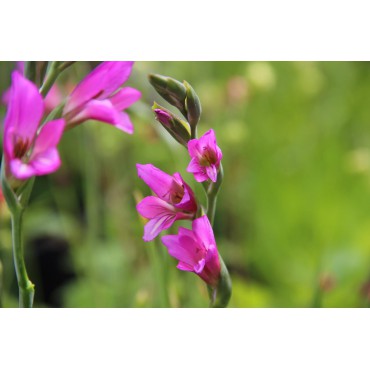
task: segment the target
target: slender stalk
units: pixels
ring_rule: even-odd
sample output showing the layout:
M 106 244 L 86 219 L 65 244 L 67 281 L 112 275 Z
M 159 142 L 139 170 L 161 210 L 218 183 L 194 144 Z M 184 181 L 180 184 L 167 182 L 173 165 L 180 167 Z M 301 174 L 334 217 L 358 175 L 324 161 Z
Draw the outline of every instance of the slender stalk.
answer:
M 211 226 L 213 226 L 216 207 L 217 201 L 217 196 L 223 180 L 223 168 L 221 163 L 220 167 L 216 182 L 208 185 L 204 185 L 204 188 L 206 192 L 207 200 L 207 215 L 210 222 Z
M 31 81 L 35 82 L 36 78 L 36 62 L 34 61 L 26 61 L 25 63 L 24 72 L 25 76 Z
M 226 266 L 220 254 L 219 255 L 220 264 L 221 266 L 220 279 L 217 287 L 212 287 L 208 286 L 208 290 L 210 301 L 210 307 L 215 308 L 220 308 L 227 307 L 229 301 L 231 296 L 232 286 L 231 279 Z M 223 168 L 221 163 L 220 167 L 216 182 L 208 185 L 205 182 L 203 186 L 205 190 L 207 198 L 207 216 L 209 220 L 212 227 L 213 227 L 215 213 L 217 201 L 217 196 L 223 180 Z
M 24 259 L 23 244 L 22 226 L 23 216 L 23 208 L 11 214 L 12 232 L 13 255 L 16 273 L 19 289 L 19 307 L 24 308 L 32 308 L 33 304 L 34 292 L 34 285 L 29 279 L 27 273 Z
M 198 126 L 190 125 L 191 133 L 191 139 L 193 139 L 197 138 L 197 127 Z
M 59 68 L 60 62 L 58 61 L 53 61 L 55 62 L 50 62 L 50 66 L 48 69 L 46 77 L 40 89 L 40 93 L 45 97 L 48 93 L 58 77 L 61 72 Z
M 11 214 L 12 236 L 13 257 L 16 273 L 19 290 L 19 307 L 28 308 L 32 308 L 34 295 L 34 286 L 28 277 L 24 260 L 23 245 L 23 234 L 22 228 L 23 214 L 28 202 L 29 196 L 33 186 L 33 179 L 27 182 L 22 189 L 22 194 L 17 195 L 8 184 L 5 173 L 5 160 L 3 156 L 1 170 L 1 180 L 3 192 Z
M 76 62 L 74 61 L 65 61 L 61 63 L 59 67 L 59 71 L 61 72 L 68 68 Z

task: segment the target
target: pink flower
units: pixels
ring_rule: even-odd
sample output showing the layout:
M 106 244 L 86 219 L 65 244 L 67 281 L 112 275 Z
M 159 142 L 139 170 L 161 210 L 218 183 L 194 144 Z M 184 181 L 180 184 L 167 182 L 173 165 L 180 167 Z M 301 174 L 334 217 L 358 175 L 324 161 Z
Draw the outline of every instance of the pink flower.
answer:
M 180 227 L 177 235 L 166 235 L 161 238 L 162 242 L 167 248 L 170 255 L 179 261 L 177 268 L 181 270 L 193 272 L 200 276 L 207 284 L 213 287 L 217 286 L 220 276 L 221 268 L 220 261 L 214 236 L 212 228 L 206 215 L 196 219 L 192 223 L 192 230 Z
M 63 115 L 66 119 L 68 126 L 74 126 L 89 119 L 98 120 L 113 125 L 129 134 L 133 134 L 133 126 L 127 113 L 122 111 L 141 98 L 141 93 L 136 89 L 129 87 L 120 88 L 123 83 L 128 79 L 131 73 L 133 62 L 103 62 L 81 81 L 72 92 L 68 99 L 63 112 Z
M 45 106 L 45 113 L 48 114 L 52 112 L 62 101 L 63 100 L 63 96 L 57 84 L 54 84 L 46 96 L 44 100 Z
M 217 182 L 217 175 L 222 157 L 221 149 L 217 146 L 215 134 L 213 130 L 211 129 L 198 139 L 193 139 L 188 142 L 188 150 L 191 157 L 192 158 L 187 168 L 187 172 L 193 173 L 197 182 L 203 182 L 209 179 L 213 182 Z
M 34 84 L 21 75 L 17 70 L 12 73 L 12 83 L 9 95 L 9 99 L 7 113 L 4 122 L 4 143 L 3 143 L 6 167 L 6 170 L 19 180 L 24 180 L 36 175 L 38 176 L 48 174 L 57 170 L 61 163 L 58 152 L 56 147 L 62 135 L 65 124 L 64 118 L 47 122 L 38 133 L 39 124 L 44 112 L 44 103 L 42 97 L 37 88 Z
M 58 106 L 62 101 L 62 95 L 60 90 L 56 84 L 54 84 L 46 96 L 44 100 L 45 108 L 45 114 L 48 114 Z M 3 93 L 2 98 L 2 104 L 7 105 L 9 100 L 10 92 L 10 88 Z M 19 72 L 20 74 L 24 75 L 24 62 L 20 61 L 21 62 L 16 62 L 16 66 L 15 70 Z
M 150 220 L 144 227 L 144 240 L 149 241 L 155 238 L 161 231 L 169 228 L 176 220 L 185 219 L 193 219 L 197 210 L 197 204 L 192 190 L 183 180 L 180 174 L 176 173 L 172 176 L 169 175 L 150 164 L 143 165 L 137 164 L 138 175 L 152 190 L 157 196 L 149 196 L 143 199 L 137 206 L 138 212 L 144 217 Z

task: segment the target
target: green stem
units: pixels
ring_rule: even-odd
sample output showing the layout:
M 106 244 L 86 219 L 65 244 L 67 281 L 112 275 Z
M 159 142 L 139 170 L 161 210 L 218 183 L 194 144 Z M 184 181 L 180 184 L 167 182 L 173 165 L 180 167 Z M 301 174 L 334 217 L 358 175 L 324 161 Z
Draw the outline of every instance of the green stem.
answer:
M 25 77 L 31 81 L 35 82 L 36 78 L 36 62 L 34 61 L 27 61 L 25 62 L 24 73 Z
M 7 180 L 5 170 L 5 160 L 3 155 L 1 169 L 1 180 L 4 196 L 11 214 L 12 234 L 12 238 L 13 256 L 19 290 L 19 307 L 32 308 L 34 293 L 34 286 L 28 277 L 25 264 L 23 250 L 23 230 L 22 228 L 23 214 L 28 202 L 29 196 L 33 187 L 34 179 L 30 179 L 22 188 L 22 192 L 17 195 L 10 186 Z
M 61 72 L 68 68 L 76 62 L 74 61 L 66 61 L 62 62 L 59 66 L 59 71 Z
M 55 62 L 50 62 L 50 66 L 48 69 L 46 78 L 40 89 L 40 92 L 45 98 L 48 93 L 58 77 L 61 72 L 59 68 L 60 62 L 58 61 L 53 61 Z
M 227 307 L 228 303 L 230 299 L 232 290 L 232 286 L 231 279 L 226 266 L 220 254 L 219 253 L 220 266 L 221 264 L 220 278 L 217 286 L 215 287 L 208 286 L 208 290 L 210 301 L 210 307 L 215 308 L 222 308 Z M 213 182 L 208 185 L 205 183 L 202 184 L 206 192 L 207 200 L 207 216 L 212 227 L 213 227 L 215 213 L 217 201 L 217 196 L 222 183 L 224 174 L 222 165 L 221 163 L 217 178 L 217 180 L 214 184 Z
M 11 214 L 12 230 L 13 255 L 17 278 L 19 290 L 19 307 L 24 308 L 32 308 L 34 295 L 34 287 L 33 283 L 29 280 L 26 269 L 24 258 L 22 234 L 23 208 Z
M 191 139 L 193 139 L 197 138 L 197 127 L 198 126 L 190 125 L 191 133 Z
M 217 196 L 223 180 L 223 168 L 221 163 L 220 167 L 216 182 L 208 185 L 203 185 L 205 189 L 207 198 L 207 215 L 210 222 L 211 226 L 213 226 L 216 207 L 217 201 Z

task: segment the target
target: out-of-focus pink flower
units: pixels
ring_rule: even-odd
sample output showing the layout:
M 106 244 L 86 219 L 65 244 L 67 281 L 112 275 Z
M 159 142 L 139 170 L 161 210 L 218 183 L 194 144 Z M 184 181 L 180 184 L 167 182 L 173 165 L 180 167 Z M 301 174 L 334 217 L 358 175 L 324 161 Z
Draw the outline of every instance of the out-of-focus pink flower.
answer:
M 45 114 L 48 114 L 58 106 L 62 101 L 63 97 L 61 92 L 59 88 L 56 84 L 54 84 L 46 96 L 44 100 L 45 108 Z M 7 105 L 9 101 L 10 92 L 10 88 L 3 93 L 2 98 L 2 104 Z M 14 69 L 20 73 L 20 74 L 24 75 L 24 66 L 25 62 L 21 61 L 20 62 L 16 62 L 16 69 Z
M 63 98 L 61 91 L 57 85 L 58 84 L 54 84 L 46 96 L 44 100 L 45 106 L 45 113 L 48 114 L 51 112 L 62 102 Z
M 9 172 L 16 178 L 20 180 L 24 180 L 34 176 L 44 175 L 56 171 L 59 167 L 61 163 L 58 152 L 56 147 L 62 135 L 65 123 L 64 119 L 59 119 L 47 122 L 38 133 L 39 124 L 44 112 L 44 103 L 42 97 L 37 88 L 33 83 L 21 75 L 17 70 L 12 73 L 12 84 L 10 90 L 6 116 L 4 122 L 4 134 L 3 145 L 7 172 Z
M 62 101 L 62 95 L 60 90 L 56 84 L 54 84 L 46 96 L 44 100 L 45 108 L 45 114 L 48 114 L 56 108 Z M 7 105 L 9 101 L 10 91 L 10 89 L 8 89 L 3 93 L 2 97 L 2 101 L 4 105 Z
M 216 287 L 220 276 L 221 268 L 220 261 L 214 236 L 212 228 L 206 215 L 196 219 L 192 223 L 192 230 L 180 227 L 177 235 L 166 235 L 161 238 L 162 242 L 167 248 L 170 255 L 179 261 L 177 268 L 181 270 L 193 272 L 200 276 L 208 285 Z
M 190 187 L 186 184 L 179 173 L 176 173 L 172 176 L 162 171 L 150 164 L 141 165 L 137 164 L 138 175 L 152 190 L 157 196 L 149 196 L 143 199 L 137 206 L 138 212 L 144 217 L 150 220 L 144 227 L 144 240 L 149 241 L 155 238 L 161 231 L 169 228 L 176 220 L 185 219 L 193 219 L 197 210 L 197 205 L 194 194 Z
M 197 182 L 203 182 L 209 179 L 213 182 L 217 182 L 217 175 L 222 157 L 221 149 L 217 146 L 215 134 L 213 130 L 211 129 L 198 139 L 193 139 L 188 142 L 188 150 L 191 157 L 192 158 L 187 168 L 187 172 L 193 173 Z
M 129 134 L 133 134 L 133 126 L 127 113 L 122 111 L 137 101 L 141 97 L 141 93 L 137 90 L 131 87 L 126 87 L 120 88 L 123 83 L 128 79 L 131 73 L 133 62 L 103 62 L 81 81 L 72 92 L 68 98 L 64 109 L 63 114 L 67 122 L 67 126 L 74 126 L 87 120 L 92 119 L 104 122 L 113 125 Z

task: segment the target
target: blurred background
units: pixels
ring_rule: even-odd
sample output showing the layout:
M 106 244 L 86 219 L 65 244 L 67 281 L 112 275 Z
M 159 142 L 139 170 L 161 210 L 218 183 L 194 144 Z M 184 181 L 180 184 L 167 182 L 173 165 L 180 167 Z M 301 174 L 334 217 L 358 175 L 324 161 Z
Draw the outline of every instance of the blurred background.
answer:
M 208 307 L 207 287 L 196 275 L 176 270 L 176 261 L 167 255 L 166 248 L 158 242 L 145 243 L 142 239 L 144 223 L 135 210 L 136 201 L 150 194 L 150 190 L 137 176 L 135 163 L 150 163 L 169 173 L 180 172 L 202 200 L 202 188 L 186 170 L 189 159 L 186 151 L 171 138 L 154 119 L 151 109 L 154 100 L 178 113 L 163 101 L 147 81 L 147 73 L 156 73 L 187 81 L 193 86 L 202 103 L 203 111 L 198 131 L 200 135 L 212 128 L 216 131 L 218 143 L 223 152 L 224 182 L 218 198 L 214 229 L 218 248 L 228 266 L 233 282 L 233 293 L 229 307 L 369 307 L 370 297 L 370 63 L 355 62 L 137 62 L 127 84 L 143 92 L 142 99 L 128 110 L 136 132 L 131 136 L 101 122 L 89 121 L 66 133 L 59 147 L 63 163 L 59 171 L 49 176 L 37 178 L 25 218 L 25 249 L 30 279 L 36 284 L 35 307 Z M 0 302 L 3 307 L 18 307 L 18 294 L 12 257 L 9 213 L 0 197 Z M 62 97 L 98 63 L 78 61 L 57 80 Z M 0 94 L 8 88 L 15 62 L 0 62 Z M 3 104 L 0 109 L 1 123 L 6 112 Z

